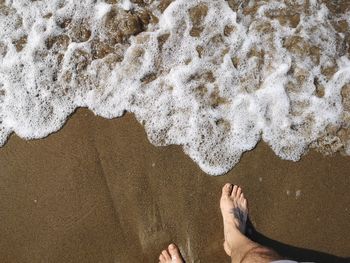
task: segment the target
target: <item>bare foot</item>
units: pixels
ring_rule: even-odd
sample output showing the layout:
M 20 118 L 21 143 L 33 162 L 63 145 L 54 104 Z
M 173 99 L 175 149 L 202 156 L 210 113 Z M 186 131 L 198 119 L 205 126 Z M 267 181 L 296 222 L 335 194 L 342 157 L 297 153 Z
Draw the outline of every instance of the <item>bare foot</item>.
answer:
M 222 194 L 220 202 L 220 206 L 223 218 L 225 240 L 224 245 L 225 252 L 230 256 L 232 255 L 232 251 L 239 247 L 240 243 L 245 232 L 247 216 L 248 216 L 248 210 L 247 201 L 244 197 L 241 187 L 227 183 L 222 190 Z
M 175 244 L 171 244 L 168 246 L 168 250 L 163 250 L 159 257 L 159 262 L 162 263 L 184 263 L 184 261 L 179 251 L 179 250 Z

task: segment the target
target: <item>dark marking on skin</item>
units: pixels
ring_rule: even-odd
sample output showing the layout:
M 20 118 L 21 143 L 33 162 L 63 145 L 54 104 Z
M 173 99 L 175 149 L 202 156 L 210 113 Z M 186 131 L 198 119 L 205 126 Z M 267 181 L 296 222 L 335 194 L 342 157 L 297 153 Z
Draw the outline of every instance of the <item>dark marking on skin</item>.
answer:
M 245 216 L 243 211 L 238 207 L 236 207 L 232 209 L 231 212 L 234 216 L 237 220 L 238 219 L 240 224 L 243 224 L 244 222 L 244 216 Z

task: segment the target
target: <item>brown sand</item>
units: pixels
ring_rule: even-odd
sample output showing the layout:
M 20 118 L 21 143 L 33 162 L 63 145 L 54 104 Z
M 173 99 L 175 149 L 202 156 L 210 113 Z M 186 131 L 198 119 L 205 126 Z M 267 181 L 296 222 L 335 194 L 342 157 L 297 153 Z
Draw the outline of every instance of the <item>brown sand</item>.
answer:
M 41 140 L 25 141 L 14 135 L 0 151 L 0 262 L 156 262 L 160 251 L 172 240 L 179 245 L 188 262 L 229 262 L 222 248 L 223 239 L 221 217 L 218 204 L 221 187 L 225 181 L 242 185 L 250 202 L 251 220 L 259 232 L 271 238 L 294 246 L 311 249 L 345 257 L 350 255 L 350 175 L 350 158 L 339 156 L 326 158 L 315 152 L 310 153 L 297 163 L 280 160 L 263 142 L 253 151 L 245 154 L 241 161 L 229 174 L 219 177 L 206 176 L 182 151 L 179 146 L 155 147 L 148 142 L 143 129 L 130 114 L 115 120 L 108 120 L 97 117 L 87 110 L 78 110 L 61 131 Z M 302 252 L 292 252 L 300 258 Z

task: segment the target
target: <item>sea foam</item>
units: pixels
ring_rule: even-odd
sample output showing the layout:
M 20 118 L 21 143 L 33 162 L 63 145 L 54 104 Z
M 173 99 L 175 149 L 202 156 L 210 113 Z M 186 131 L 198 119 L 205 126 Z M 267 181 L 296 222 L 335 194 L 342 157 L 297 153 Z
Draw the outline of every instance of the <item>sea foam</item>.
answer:
M 108 118 L 120 117 L 126 111 L 134 113 L 138 121 L 143 124 L 149 139 L 155 145 L 178 144 L 207 174 L 218 175 L 227 172 L 238 162 L 242 154 L 254 148 L 261 139 L 268 143 L 275 153 L 283 159 L 296 161 L 311 147 L 328 154 L 338 151 L 350 156 L 350 32 L 350 5 L 339 6 L 323 1 L 286 0 L 281 1 L 167 0 L 102 1 L 44 0 L 40 1 L 20 0 L 0 0 L 0 145 L 4 144 L 9 134 L 13 132 L 25 139 L 41 138 L 61 128 L 70 114 L 78 107 L 87 107 L 96 114 Z

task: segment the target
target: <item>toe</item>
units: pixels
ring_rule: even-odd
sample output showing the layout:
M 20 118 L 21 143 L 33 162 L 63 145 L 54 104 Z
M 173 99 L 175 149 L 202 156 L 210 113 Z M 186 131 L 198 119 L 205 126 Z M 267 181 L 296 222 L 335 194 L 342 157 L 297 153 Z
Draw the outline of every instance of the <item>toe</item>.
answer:
M 164 251 L 163 249 L 162 254 L 166 261 L 172 260 L 171 259 L 171 258 L 169 254 L 165 249 Z
M 163 255 L 164 254 L 160 254 L 159 259 L 160 263 L 165 263 L 166 261 Z
M 242 192 L 239 197 L 240 203 L 242 203 L 244 199 L 244 195 Z
M 228 183 L 227 184 L 226 183 L 222 189 L 222 196 L 230 196 L 232 191 L 232 184 Z
M 238 186 L 236 185 L 234 185 L 233 188 L 231 195 L 233 197 L 235 197 L 237 193 Z
M 242 202 L 242 204 L 243 208 L 247 210 L 248 208 L 247 200 L 244 198 Z
M 172 261 L 173 260 L 180 259 L 181 257 L 180 253 L 176 245 L 174 244 L 170 244 L 168 248 L 171 256 Z
M 242 191 L 241 187 L 238 187 L 237 191 L 236 198 L 239 198 L 242 192 Z
M 243 193 L 241 193 L 238 200 L 238 203 L 241 208 L 245 208 L 244 205 L 244 201 L 246 200 Z

